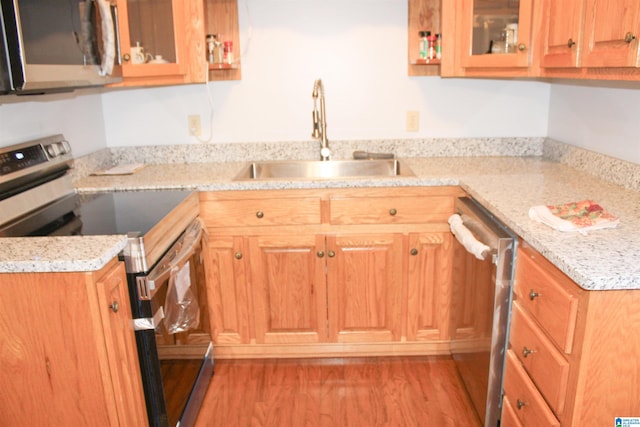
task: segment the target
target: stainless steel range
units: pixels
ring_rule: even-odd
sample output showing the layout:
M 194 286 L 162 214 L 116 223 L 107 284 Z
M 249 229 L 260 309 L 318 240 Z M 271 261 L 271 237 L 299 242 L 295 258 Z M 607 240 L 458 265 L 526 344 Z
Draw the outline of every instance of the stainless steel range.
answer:
M 69 173 L 73 163 L 71 147 L 61 134 L 0 149 L 0 237 L 50 236 L 55 235 L 107 235 L 122 234 L 127 236 L 127 245 L 119 256 L 126 266 L 130 299 L 148 415 L 150 426 L 183 426 L 193 425 L 213 371 L 213 354 L 207 319 L 206 298 L 201 252 L 204 229 L 198 217 L 198 198 L 196 193 L 185 191 L 155 191 L 76 194 Z

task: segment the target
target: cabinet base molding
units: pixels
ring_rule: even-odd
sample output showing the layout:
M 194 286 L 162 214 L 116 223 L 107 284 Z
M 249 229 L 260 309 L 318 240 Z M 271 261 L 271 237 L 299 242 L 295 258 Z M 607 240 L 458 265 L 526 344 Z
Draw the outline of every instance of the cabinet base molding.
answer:
M 214 357 L 221 359 L 273 358 L 335 357 L 391 356 L 413 356 L 450 355 L 450 341 L 446 340 L 441 341 L 419 342 L 377 343 L 336 343 L 314 344 L 267 344 L 245 345 L 214 345 Z

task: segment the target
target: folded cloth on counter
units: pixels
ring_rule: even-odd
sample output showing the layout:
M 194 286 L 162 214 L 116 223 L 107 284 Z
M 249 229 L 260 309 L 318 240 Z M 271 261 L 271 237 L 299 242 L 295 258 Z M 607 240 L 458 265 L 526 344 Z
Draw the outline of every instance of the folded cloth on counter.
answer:
M 91 175 L 101 176 L 102 175 L 129 175 L 134 173 L 146 166 L 142 163 L 134 163 L 130 164 L 123 164 L 115 166 L 105 170 L 94 171 Z
M 578 202 L 574 202 L 558 205 L 543 205 L 531 207 L 529 211 L 529 217 L 534 220 L 540 222 L 560 231 L 576 231 L 586 234 L 587 231 L 617 227 L 619 223 L 619 219 L 604 210 L 600 205 L 593 201 L 589 200 L 583 200 Z
M 464 246 L 466 250 L 480 260 L 485 260 L 490 251 L 490 247 L 476 239 L 472 232 L 464 225 L 461 216 L 457 214 L 454 214 L 449 217 L 448 221 L 451 231 L 459 242 Z

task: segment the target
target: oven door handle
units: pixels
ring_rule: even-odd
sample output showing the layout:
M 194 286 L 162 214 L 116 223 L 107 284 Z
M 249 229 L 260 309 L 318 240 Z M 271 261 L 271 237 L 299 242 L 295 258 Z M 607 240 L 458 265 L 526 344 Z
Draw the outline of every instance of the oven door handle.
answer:
M 159 285 L 165 282 L 170 276 L 172 270 L 184 264 L 196 251 L 200 247 L 203 234 L 204 234 L 204 227 L 201 220 L 198 218 L 189 225 L 181 238 L 173 245 L 155 268 L 147 275 L 146 279 L 148 288 L 153 292 Z

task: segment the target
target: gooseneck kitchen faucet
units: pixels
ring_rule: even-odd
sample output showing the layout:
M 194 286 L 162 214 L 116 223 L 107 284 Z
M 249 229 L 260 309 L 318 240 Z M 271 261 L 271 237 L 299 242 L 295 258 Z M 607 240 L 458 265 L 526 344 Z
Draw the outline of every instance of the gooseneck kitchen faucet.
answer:
M 312 114 L 313 120 L 313 127 L 312 138 L 321 140 L 321 148 L 320 152 L 321 156 L 321 160 L 325 161 L 330 160 L 331 152 L 329 148 L 329 144 L 326 132 L 326 116 L 325 105 L 324 88 L 321 79 L 317 79 L 314 83 L 312 95 L 314 102 L 314 109 Z M 320 103 L 320 109 L 318 112 L 318 99 Z

